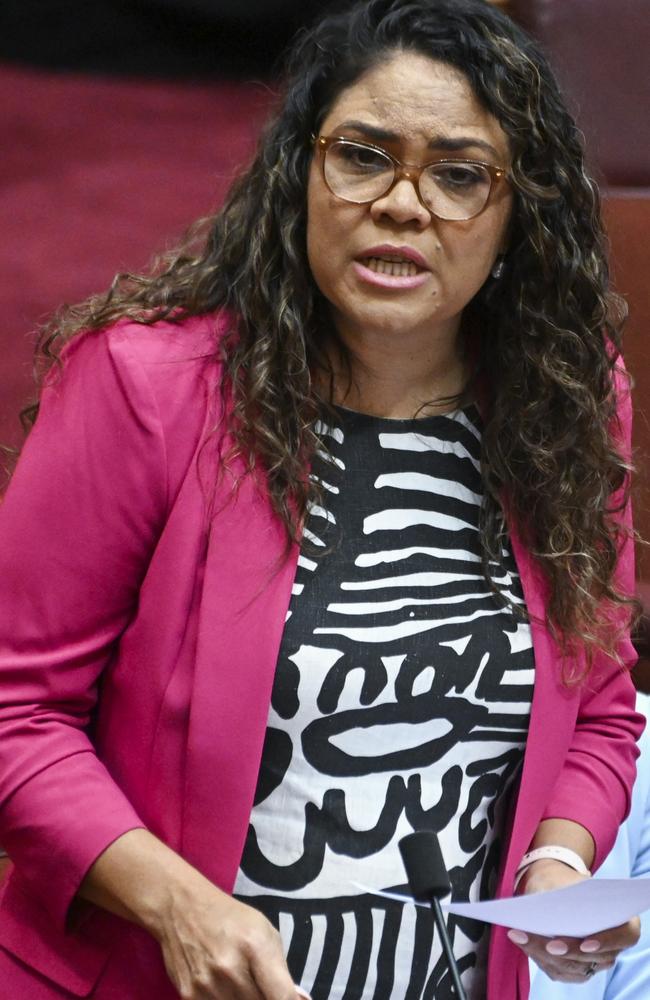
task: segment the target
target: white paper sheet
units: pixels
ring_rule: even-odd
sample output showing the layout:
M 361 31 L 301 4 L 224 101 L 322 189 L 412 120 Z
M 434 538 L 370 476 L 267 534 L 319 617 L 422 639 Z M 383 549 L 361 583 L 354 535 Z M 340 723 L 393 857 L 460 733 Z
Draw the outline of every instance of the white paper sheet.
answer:
M 442 903 L 443 910 L 454 914 L 550 937 L 557 936 L 585 937 L 619 925 L 650 908 L 650 878 L 624 879 L 589 879 L 561 889 L 511 898 L 473 903 Z M 427 903 L 418 903 L 411 896 L 375 890 L 359 885 L 365 892 L 427 906 Z

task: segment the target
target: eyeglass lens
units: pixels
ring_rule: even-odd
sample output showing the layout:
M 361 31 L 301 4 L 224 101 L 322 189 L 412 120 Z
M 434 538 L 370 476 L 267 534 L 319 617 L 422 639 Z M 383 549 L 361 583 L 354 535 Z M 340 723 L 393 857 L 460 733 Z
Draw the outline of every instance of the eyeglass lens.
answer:
M 467 220 L 481 212 L 488 200 L 492 181 L 490 172 L 481 164 L 442 162 L 431 164 L 419 177 L 419 192 L 423 203 L 439 218 L 452 221 Z M 351 142 L 338 141 L 330 144 L 325 153 L 324 169 L 325 179 L 332 192 L 342 199 L 357 203 L 374 201 L 388 191 L 395 177 L 395 166 L 390 158 L 383 152 Z

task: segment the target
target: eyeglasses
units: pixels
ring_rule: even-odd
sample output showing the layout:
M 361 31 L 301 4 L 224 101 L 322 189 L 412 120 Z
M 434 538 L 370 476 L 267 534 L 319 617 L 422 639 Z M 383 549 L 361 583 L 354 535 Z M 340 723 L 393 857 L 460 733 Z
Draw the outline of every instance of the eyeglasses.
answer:
M 356 204 L 370 203 L 388 194 L 401 179 L 408 179 L 414 185 L 420 201 L 431 214 L 445 221 L 464 221 L 474 218 L 486 208 L 494 186 L 507 179 L 507 169 L 483 162 L 460 158 L 437 159 L 421 166 L 403 163 L 380 147 L 335 136 L 312 136 L 313 141 L 321 156 L 321 167 L 324 180 L 331 192 L 337 197 Z

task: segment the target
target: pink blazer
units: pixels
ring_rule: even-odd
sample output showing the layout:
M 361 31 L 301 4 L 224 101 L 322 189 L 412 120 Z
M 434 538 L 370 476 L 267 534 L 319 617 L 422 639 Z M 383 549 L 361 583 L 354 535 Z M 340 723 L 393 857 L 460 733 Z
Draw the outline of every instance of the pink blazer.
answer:
M 247 477 L 233 499 L 229 473 L 212 486 L 217 450 L 224 445 L 214 344 L 220 321 L 205 316 L 177 326 L 161 323 L 152 328 L 121 322 L 107 332 L 82 335 L 66 349 L 64 369 L 49 380 L 38 417 L 0 512 L 0 839 L 15 862 L 0 899 L 0 978 L 11 996 L 48 1000 L 67 996 L 172 1000 L 176 995 L 166 977 L 157 944 L 138 928 L 93 907 L 73 928 L 65 924 L 69 904 L 90 865 L 111 842 L 129 829 L 146 825 L 223 889 L 230 890 L 238 867 L 255 788 L 277 655 L 298 553 L 283 560 L 284 534 L 260 486 Z M 641 718 L 635 714 L 630 676 L 601 658 L 587 687 L 567 689 L 560 683 L 558 654 L 544 621 L 545 588 L 513 525 L 512 540 L 533 625 L 536 677 L 529 736 L 498 892 L 510 895 L 516 866 L 542 817 L 573 818 L 593 832 L 599 863 L 609 850 L 628 805 Z M 522 1000 L 529 994 L 525 961 L 500 928 L 491 935 L 488 1000 Z M 632 546 L 625 545 L 620 562 L 621 585 L 633 587 Z M 629 398 L 621 393 L 620 423 L 623 442 L 629 442 Z M 623 656 L 632 664 L 633 649 L 626 643 Z

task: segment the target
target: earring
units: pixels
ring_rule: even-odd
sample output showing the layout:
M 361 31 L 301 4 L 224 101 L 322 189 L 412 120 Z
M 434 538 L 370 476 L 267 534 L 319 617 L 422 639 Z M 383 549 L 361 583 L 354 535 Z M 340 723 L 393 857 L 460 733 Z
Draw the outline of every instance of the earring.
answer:
M 495 280 L 499 280 L 502 277 L 505 270 L 505 259 L 504 255 L 500 255 L 495 262 L 491 271 L 491 275 Z

